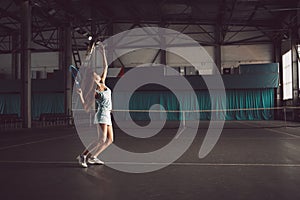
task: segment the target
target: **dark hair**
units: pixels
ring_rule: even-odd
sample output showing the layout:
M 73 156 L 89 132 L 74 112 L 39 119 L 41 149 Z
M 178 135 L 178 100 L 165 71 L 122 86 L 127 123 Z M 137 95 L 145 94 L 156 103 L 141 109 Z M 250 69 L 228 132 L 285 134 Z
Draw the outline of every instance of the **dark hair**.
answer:
M 99 98 L 99 94 L 95 91 L 94 93 L 95 99 Z M 97 84 L 95 90 L 98 90 L 99 88 L 99 86 Z

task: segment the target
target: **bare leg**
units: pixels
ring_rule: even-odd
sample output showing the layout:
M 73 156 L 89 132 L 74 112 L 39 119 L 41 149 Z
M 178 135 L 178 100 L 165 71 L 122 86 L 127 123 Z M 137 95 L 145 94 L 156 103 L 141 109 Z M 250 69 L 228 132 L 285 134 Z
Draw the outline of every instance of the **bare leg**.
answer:
M 98 152 L 98 148 L 99 150 L 104 143 L 105 145 L 106 139 L 107 141 L 108 126 L 105 124 L 100 124 L 96 127 L 98 127 L 97 132 L 98 130 L 98 139 L 97 144 L 90 152 L 91 155 L 95 156 L 96 152 Z M 102 129 L 102 133 L 101 131 Z
M 98 136 L 97 140 L 93 142 L 86 148 L 82 154 L 82 155 L 86 155 L 90 156 L 92 153 L 90 152 L 94 152 L 97 151 L 97 150 L 101 144 L 105 142 L 107 137 L 107 127 L 104 127 L 99 124 L 97 126 L 97 132 Z
M 92 150 L 98 145 L 98 141 L 95 141 L 93 142 L 85 149 L 81 155 L 87 155 L 91 152 L 89 151 Z
M 113 129 L 111 125 L 105 125 L 106 129 L 106 138 L 104 139 L 106 139 L 103 143 L 102 142 L 99 147 L 95 153 L 93 153 L 93 156 L 97 157 L 101 152 L 102 152 L 113 142 L 114 138 L 113 133 Z M 101 143 L 102 141 L 103 141 L 102 139 Z

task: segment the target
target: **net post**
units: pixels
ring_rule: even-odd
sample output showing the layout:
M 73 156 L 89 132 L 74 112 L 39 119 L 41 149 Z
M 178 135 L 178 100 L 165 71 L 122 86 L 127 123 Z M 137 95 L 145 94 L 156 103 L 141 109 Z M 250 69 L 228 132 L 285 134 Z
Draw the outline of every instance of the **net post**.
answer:
M 287 121 L 286 123 L 287 119 L 286 112 L 286 107 L 283 108 L 284 113 L 284 117 L 285 125 L 285 129 L 287 126 Z
M 89 113 L 89 122 L 90 128 L 92 125 L 92 115 L 93 114 Z
M 182 112 L 183 116 L 182 114 L 183 123 L 183 127 L 187 126 L 186 125 L 185 118 L 185 112 L 187 111 L 184 111 Z

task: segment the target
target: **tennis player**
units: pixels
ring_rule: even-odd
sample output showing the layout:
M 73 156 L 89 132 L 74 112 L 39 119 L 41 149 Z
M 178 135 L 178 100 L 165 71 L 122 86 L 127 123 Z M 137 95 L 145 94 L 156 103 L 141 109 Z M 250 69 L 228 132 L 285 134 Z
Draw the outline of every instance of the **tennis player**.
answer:
M 77 157 L 79 164 L 83 167 L 88 167 L 88 164 L 105 164 L 98 157 L 100 153 L 106 149 L 113 141 L 113 130 L 111 117 L 112 103 L 111 94 L 111 90 L 105 85 L 105 81 L 107 74 L 108 67 L 105 50 L 104 46 L 100 45 L 101 51 L 103 58 L 103 64 L 104 68 L 101 76 L 94 72 L 93 71 L 92 77 L 95 84 L 96 82 L 96 88 L 93 92 L 95 97 L 97 111 L 95 112 L 94 122 L 97 126 L 98 140 L 89 145 L 89 147 L 84 150 L 82 154 Z M 80 97 L 81 102 L 85 110 L 89 110 L 91 105 L 85 97 L 88 95 L 83 95 L 83 91 L 80 89 L 78 89 L 78 93 Z

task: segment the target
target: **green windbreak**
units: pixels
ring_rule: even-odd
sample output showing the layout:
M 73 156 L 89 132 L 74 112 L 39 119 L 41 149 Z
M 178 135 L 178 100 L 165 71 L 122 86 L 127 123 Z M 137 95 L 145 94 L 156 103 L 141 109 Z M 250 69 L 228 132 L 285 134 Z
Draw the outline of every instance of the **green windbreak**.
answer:
M 227 120 L 266 120 L 273 119 L 273 111 L 269 109 L 256 109 L 259 108 L 270 108 L 274 107 L 274 89 L 263 89 L 241 90 L 235 89 L 237 90 L 226 90 L 226 99 L 222 98 L 216 93 L 210 95 L 207 91 L 196 91 L 197 100 L 199 107 L 196 106 L 196 100 L 192 96 L 190 92 L 182 92 L 178 94 L 178 98 L 172 93 L 167 91 L 159 92 L 136 92 L 130 97 L 129 108 L 130 110 L 147 110 L 144 112 L 131 112 L 130 115 L 135 120 L 149 120 L 149 114 L 147 111 L 153 104 L 159 104 L 167 110 L 172 112 L 167 112 L 167 120 L 180 120 L 184 118 L 187 120 L 210 120 L 213 114 L 216 120 L 226 119 Z M 160 115 L 150 111 L 157 120 L 160 120 L 163 114 Z M 114 109 L 122 109 L 127 110 L 128 108 L 121 108 L 117 100 Z M 223 110 L 227 109 L 225 116 L 219 110 Z M 211 105 L 212 101 L 214 104 L 214 110 L 211 110 L 212 106 Z M 124 119 L 129 119 L 129 116 L 124 115 Z M 164 109 L 157 107 L 153 110 Z M 181 103 L 181 109 L 179 106 Z M 236 110 L 241 109 L 243 110 Z
M 251 90 L 231 90 L 227 91 L 227 108 L 234 111 L 227 111 L 226 116 L 226 120 L 266 120 L 273 119 L 274 115 L 273 110 L 267 108 L 270 108 L 274 107 L 274 89 L 255 89 Z M 255 109 L 257 108 L 265 108 L 267 109 Z M 241 110 L 234 110 L 236 109 L 243 109 Z
M 197 100 L 193 97 L 191 92 L 183 91 L 177 94 L 178 98 L 171 91 L 142 91 L 136 92 L 131 96 L 125 92 L 123 93 L 116 94 L 113 103 L 113 110 L 147 110 L 144 112 L 130 112 L 130 116 L 126 115 L 126 113 L 119 112 L 118 114 L 121 115 L 124 120 L 128 120 L 131 116 L 134 120 L 150 120 L 148 111 L 153 105 L 157 104 L 162 105 L 152 107 L 153 110 L 163 110 L 163 109 L 173 112 L 167 112 L 167 120 L 182 120 L 183 118 L 187 120 L 210 120 L 213 114 L 215 119 L 224 119 L 223 113 L 216 111 L 227 109 L 225 117 L 226 120 L 266 120 L 273 119 L 273 111 L 269 109 L 258 110 L 254 108 L 270 108 L 274 107 L 274 89 L 270 88 L 265 89 L 246 89 L 248 90 L 232 89 L 226 91 L 226 99 L 221 98 L 217 92 L 210 95 L 207 90 L 201 90 L 195 91 Z M 64 113 L 64 93 L 38 93 L 32 95 L 32 115 L 33 119 L 38 119 L 41 113 Z M 0 94 L 0 114 L 8 114 L 17 113 L 20 117 L 20 98 L 19 94 Z M 151 112 L 153 119 L 161 120 L 165 114 L 157 112 Z M 129 108 L 123 108 L 122 100 L 130 97 Z M 210 111 L 212 107 L 211 105 L 213 101 L 215 110 Z M 234 110 L 235 109 L 246 109 L 244 110 Z M 234 109 L 232 111 L 228 111 L 228 109 Z
M 64 113 L 64 94 L 62 93 L 40 93 L 38 94 L 33 94 L 32 99 L 32 118 L 34 119 L 38 119 L 41 113 Z
M 20 116 L 20 95 L 18 94 L 0 94 L 0 114 L 18 114 L 19 118 Z
M 64 94 L 62 93 L 38 93 L 32 95 L 32 99 L 31 103 L 32 109 L 32 118 L 35 119 L 39 118 L 40 114 L 45 113 L 63 113 L 64 111 Z M 0 114 L 18 114 L 20 117 L 20 95 L 18 94 L 1 94 L 0 97 Z

